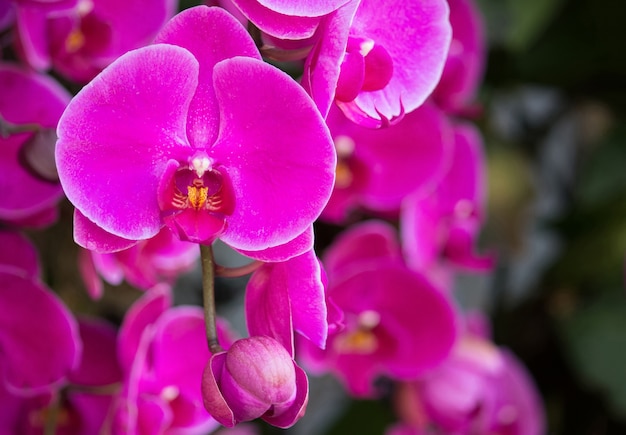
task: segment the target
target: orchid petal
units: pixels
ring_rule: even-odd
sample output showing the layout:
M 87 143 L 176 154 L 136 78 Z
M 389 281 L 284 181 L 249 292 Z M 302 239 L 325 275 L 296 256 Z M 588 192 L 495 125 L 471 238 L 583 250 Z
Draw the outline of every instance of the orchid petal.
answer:
M 327 128 L 309 97 L 291 78 L 270 65 L 248 58 L 234 58 L 217 63 L 214 72 L 214 82 L 221 115 L 220 137 L 212 150 L 216 161 L 227 168 L 237 200 L 233 214 L 228 219 L 228 227 L 221 239 L 235 248 L 256 251 L 286 243 L 305 231 L 319 215 L 329 197 L 334 178 L 336 156 Z M 257 86 L 258 82 L 264 82 L 262 89 Z
M 106 231 L 123 238 L 138 240 L 148 238 L 156 234 L 162 226 L 156 192 L 160 177 L 169 158 L 178 154 L 182 157 L 189 146 L 186 142 L 186 115 L 197 84 L 198 63 L 186 49 L 170 45 L 158 44 L 129 52 L 119 58 L 75 96 L 59 122 L 56 158 L 61 183 L 68 198 L 87 218 Z
M 180 46 L 191 52 L 199 63 L 198 85 L 190 105 L 187 123 L 187 135 L 192 146 L 200 148 L 209 148 L 215 141 L 218 133 L 219 121 L 219 112 L 212 78 L 214 65 L 223 60 L 236 56 L 246 56 L 261 60 L 259 52 L 243 26 L 227 13 L 219 8 L 210 8 L 202 6 L 183 11 L 170 21 L 160 32 L 155 41 Z

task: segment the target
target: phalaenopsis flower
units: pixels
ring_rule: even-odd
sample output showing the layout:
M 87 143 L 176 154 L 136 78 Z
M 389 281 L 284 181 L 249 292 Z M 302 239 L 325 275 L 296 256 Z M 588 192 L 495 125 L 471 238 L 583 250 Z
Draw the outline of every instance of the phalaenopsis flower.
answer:
M 333 222 L 342 222 L 348 217 L 350 212 L 359 208 L 374 212 L 397 213 L 405 197 L 411 194 L 424 195 L 432 191 L 448 169 L 452 155 L 453 136 L 451 127 L 442 111 L 432 104 L 427 103 L 406 116 L 401 122 L 384 129 L 374 130 L 355 124 L 349 120 L 335 107 L 331 108 L 327 121 L 334 141 L 338 156 L 335 185 L 331 197 L 322 214 L 323 219 Z
M 150 42 L 165 22 L 173 16 L 177 5 L 175 0 L 160 0 L 151 2 L 149 8 L 142 0 L 56 0 L 48 1 L 14 0 L 16 20 L 16 36 L 18 51 L 30 66 L 38 70 L 46 70 L 52 68 L 71 80 L 84 83 L 90 80 L 105 67 L 118 57 L 128 51 L 142 46 Z
M 55 221 L 57 216 L 56 203 L 64 196 L 61 187 L 56 179 L 53 156 L 55 137 L 54 133 L 57 123 L 71 96 L 62 86 L 49 77 L 25 69 L 11 63 L 0 63 L 0 153 L 0 217 L 1 221 L 21 226 L 40 227 L 49 225 Z
M 454 129 L 454 142 L 451 165 L 441 181 L 431 193 L 426 195 L 415 194 L 405 199 L 401 214 L 401 228 L 404 250 L 409 264 L 418 270 L 428 270 L 443 260 L 459 266 L 477 270 L 484 270 L 492 267 L 494 260 L 491 256 L 479 256 L 474 251 L 476 240 L 485 218 L 486 190 L 484 154 L 481 134 L 470 124 L 457 124 Z
M 543 435 L 545 428 L 541 400 L 532 379 L 523 365 L 511 351 L 496 346 L 486 337 L 475 333 L 470 327 L 457 343 L 450 357 L 437 369 L 414 382 L 404 384 L 398 388 L 398 408 L 408 433 L 420 434 L 430 426 L 434 425 L 445 433 L 503 433 L 515 435 Z
M 456 338 L 456 319 L 455 310 L 446 295 L 432 284 L 424 275 L 407 268 L 403 261 L 394 229 L 384 222 L 371 221 L 354 226 L 341 235 L 327 251 L 323 259 L 328 276 L 328 296 L 344 313 L 345 328 L 329 335 L 325 350 L 321 350 L 302 339 L 299 354 L 311 369 L 325 371 L 330 371 L 341 379 L 351 394 L 362 397 L 375 396 L 374 383 L 377 378 L 386 376 L 396 379 L 404 379 L 416 377 L 440 364 L 448 354 Z
M 201 6 L 182 12 L 167 24 L 156 39 L 156 44 L 127 53 L 112 64 L 74 98 L 60 121 L 56 156 L 60 179 L 66 194 L 78 211 L 75 220 L 75 238 L 82 246 L 102 252 L 111 252 L 153 237 L 166 225 L 183 240 L 209 245 L 217 238 L 253 257 L 259 252 L 288 243 L 308 232 L 328 199 L 334 179 L 335 154 L 327 128 L 309 97 L 289 76 L 262 61 L 253 41 L 239 23 L 220 9 Z

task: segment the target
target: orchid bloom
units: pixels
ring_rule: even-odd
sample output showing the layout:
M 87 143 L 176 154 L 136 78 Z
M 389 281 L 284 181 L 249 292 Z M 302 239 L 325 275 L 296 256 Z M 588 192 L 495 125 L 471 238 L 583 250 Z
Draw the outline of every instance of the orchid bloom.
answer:
M 401 230 L 404 249 L 408 264 L 418 270 L 430 269 L 442 259 L 458 266 L 476 270 L 488 270 L 494 265 L 494 258 L 488 255 L 480 256 L 474 252 L 475 242 L 485 217 L 486 192 L 485 165 L 480 133 L 470 124 L 458 124 L 454 130 L 454 142 L 451 165 L 438 186 L 428 195 L 413 195 L 404 201 L 401 213 Z
M 323 21 L 318 30 L 318 38 L 308 57 L 302 82 L 311 94 L 322 114 L 326 115 L 334 100 L 348 118 L 357 123 L 370 128 L 385 126 L 397 121 L 421 105 L 435 88 L 441 76 L 451 38 L 451 30 L 448 18 L 448 7 L 445 0 L 428 0 L 417 2 L 408 2 L 399 0 L 380 2 L 373 0 L 352 0 Z
M 440 364 L 448 354 L 456 338 L 456 318 L 455 311 L 446 295 L 438 289 L 423 276 L 407 268 L 403 263 L 400 248 L 393 228 L 384 222 L 370 221 L 353 227 L 345 232 L 329 247 L 323 260 L 328 276 L 328 296 L 345 314 L 345 328 L 329 335 L 325 351 L 300 340 L 299 354 L 310 368 L 319 371 L 331 371 L 341 379 L 350 393 L 358 397 L 371 397 L 375 396 L 374 381 L 381 376 L 405 379 L 418 376 Z
M 60 121 L 56 156 L 60 179 L 67 196 L 78 210 L 75 219 L 75 239 L 81 246 L 101 252 L 112 252 L 153 237 L 166 225 L 183 240 L 209 245 L 217 238 L 252 257 L 269 249 L 292 242 L 307 233 L 328 199 L 334 180 L 335 154 L 328 130 L 309 97 L 289 76 L 261 61 L 257 49 L 242 25 L 221 9 L 199 6 L 181 12 L 163 28 L 153 45 L 129 52 L 114 62 L 72 100 Z
M 84 83 L 90 80 L 115 59 L 129 50 L 140 47 L 150 42 L 166 21 L 174 15 L 177 5 L 176 0 L 161 0 L 151 2 L 149 8 L 141 0 L 62 0 L 44 1 L 16 0 L 16 32 L 19 51 L 26 62 L 32 67 L 39 70 L 45 70 L 52 68 L 71 80 Z
M 52 224 L 57 218 L 56 203 L 64 196 L 61 187 L 55 179 L 46 179 L 37 170 L 39 164 L 53 163 L 54 129 L 71 96 L 62 86 L 50 78 L 8 63 L 0 63 L 0 120 L 1 124 L 0 145 L 0 186 L 3 192 L 0 196 L 0 221 L 8 222 L 19 226 L 42 227 Z
M 51 392 L 66 381 L 70 371 L 76 367 L 79 362 L 82 348 L 76 320 L 62 301 L 32 273 L 39 270 L 33 248 L 27 240 L 12 233 L 0 232 L 0 245 L 8 252 L 12 252 L 12 256 L 3 256 L 0 266 L 0 306 L 3 310 L 0 320 L 0 384 L 13 395 L 30 396 Z
M 468 328 L 467 332 L 460 338 L 448 360 L 435 370 L 417 381 L 401 385 L 398 391 L 399 411 L 407 428 L 413 428 L 418 434 L 432 424 L 447 433 L 504 433 L 514 435 L 543 435 L 545 428 L 544 417 L 540 398 L 533 381 L 526 369 L 512 352 L 506 349 L 496 347 L 488 338 L 476 335 Z
M 413 193 L 423 194 L 432 190 L 442 178 L 449 165 L 452 153 L 452 129 L 442 111 L 432 104 L 427 103 L 406 116 L 401 122 L 384 129 L 372 130 L 353 123 L 335 107 L 331 108 L 327 121 L 337 150 L 338 160 L 336 171 L 336 182 L 331 197 L 322 214 L 323 219 L 333 222 L 343 222 L 354 208 L 361 208 L 376 212 L 397 212 L 406 196 Z

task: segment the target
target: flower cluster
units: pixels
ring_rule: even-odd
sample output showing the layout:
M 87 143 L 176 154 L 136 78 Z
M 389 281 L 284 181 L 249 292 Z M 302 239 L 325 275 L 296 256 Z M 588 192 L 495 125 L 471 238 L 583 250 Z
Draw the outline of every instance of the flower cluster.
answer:
M 0 30 L 11 36 L 7 59 L 0 61 L 0 225 L 0 343 L 1 401 L 0 433 L 110 433 L 119 434 L 202 433 L 256 419 L 287 429 L 304 416 L 309 396 L 307 371 L 333 373 L 354 398 L 375 398 L 384 393 L 375 387 L 381 378 L 397 383 L 400 423 L 393 431 L 452 433 L 541 433 L 543 419 L 533 384 L 511 354 L 492 345 L 487 336 L 471 332 L 454 298 L 453 279 L 458 267 L 476 271 L 491 270 L 495 257 L 477 253 L 476 241 L 485 218 L 485 171 L 481 135 L 467 118 L 476 111 L 474 99 L 481 78 L 485 52 L 480 18 L 470 0 L 375 1 L 371 0 L 218 0 L 179 11 L 176 1 L 96 0 L 11 0 L 0 7 Z M 61 198 L 73 205 L 73 238 L 79 247 L 76 265 L 94 305 L 105 293 L 105 285 L 127 284 L 143 291 L 117 320 L 118 325 L 72 311 L 43 279 L 35 248 L 21 232 L 26 228 L 42 230 L 56 222 Z M 244 305 L 248 337 L 240 338 L 216 312 L 215 278 L 248 275 Z M 174 304 L 175 278 L 201 264 L 204 308 Z M 215 264 L 212 246 L 218 240 L 251 261 L 240 269 Z M 325 246 L 314 243 L 322 222 L 342 231 Z

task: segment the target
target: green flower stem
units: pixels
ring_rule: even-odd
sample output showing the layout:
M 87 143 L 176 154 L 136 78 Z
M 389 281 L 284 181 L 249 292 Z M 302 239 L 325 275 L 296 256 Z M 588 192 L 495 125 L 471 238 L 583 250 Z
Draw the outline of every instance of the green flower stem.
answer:
M 200 245 L 202 273 L 203 300 L 206 332 L 209 349 L 212 355 L 223 351 L 219 343 L 217 335 L 215 299 L 215 265 L 212 246 Z

